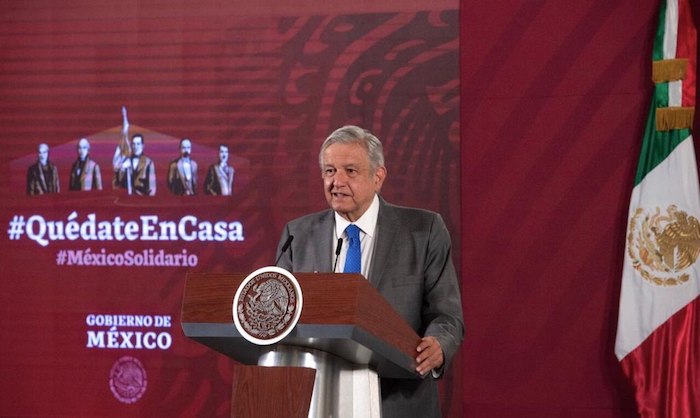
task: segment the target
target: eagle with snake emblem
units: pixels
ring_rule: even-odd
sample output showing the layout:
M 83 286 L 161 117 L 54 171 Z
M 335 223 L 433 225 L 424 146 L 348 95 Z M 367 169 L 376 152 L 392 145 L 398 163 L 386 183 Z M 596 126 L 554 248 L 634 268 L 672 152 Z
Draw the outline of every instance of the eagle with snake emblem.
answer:
M 628 244 L 634 243 L 634 246 L 628 245 L 635 269 L 639 270 L 645 278 L 657 284 L 677 284 L 674 280 L 687 281 L 688 276 L 684 275 L 677 278 L 666 278 L 656 277 L 642 269 L 642 265 L 657 273 L 676 274 L 688 268 L 694 264 L 700 254 L 700 223 L 698 219 L 678 209 L 676 205 L 669 205 L 666 215 L 657 207 L 654 213 L 639 219 L 644 212 L 643 208 L 638 208 L 630 224 L 630 232 L 628 238 Z M 634 255 L 633 246 L 637 251 Z

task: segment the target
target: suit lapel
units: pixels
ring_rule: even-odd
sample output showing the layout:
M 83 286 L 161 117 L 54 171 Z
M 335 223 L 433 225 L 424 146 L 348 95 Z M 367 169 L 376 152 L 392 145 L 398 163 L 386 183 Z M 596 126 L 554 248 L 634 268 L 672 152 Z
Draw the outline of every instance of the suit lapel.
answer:
M 380 196 L 380 206 L 377 223 L 376 234 L 376 239 L 369 279 L 370 282 L 376 289 L 381 281 L 388 262 L 393 244 L 398 228 L 398 222 L 391 207 Z
M 331 259 L 335 258 L 330 256 L 333 250 L 333 241 L 332 243 L 333 229 L 335 224 L 333 212 L 332 210 L 328 210 L 323 214 L 318 223 L 314 224 L 311 231 L 311 242 L 316 243 L 314 252 L 315 264 L 318 268 L 320 272 L 331 272 L 333 267 Z
M 85 182 L 88 177 L 88 173 L 87 172 L 89 168 L 88 160 L 86 159 L 83 169 L 82 169 L 80 174 L 79 179 L 80 184 L 85 185 L 87 184 Z M 80 164 L 78 161 L 78 165 Z
M 143 154 L 138 157 L 136 167 L 133 168 L 133 171 L 136 177 L 140 176 L 139 175 L 143 170 L 144 161 L 144 157 Z M 132 179 L 133 182 L 136 179 Z

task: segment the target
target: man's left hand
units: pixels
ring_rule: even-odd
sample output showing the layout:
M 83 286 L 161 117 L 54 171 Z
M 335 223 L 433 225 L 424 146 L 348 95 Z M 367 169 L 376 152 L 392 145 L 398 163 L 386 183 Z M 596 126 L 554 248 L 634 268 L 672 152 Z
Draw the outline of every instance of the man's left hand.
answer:
M 416 359 L 417 366 L 416 371 L 423 376 L 432 370 L 441 367 L 444 362 L 444 357 L 440 342 L 434 337 L 428 336 L 421 339 L 421 341 L 416 350 L 419 353 Z

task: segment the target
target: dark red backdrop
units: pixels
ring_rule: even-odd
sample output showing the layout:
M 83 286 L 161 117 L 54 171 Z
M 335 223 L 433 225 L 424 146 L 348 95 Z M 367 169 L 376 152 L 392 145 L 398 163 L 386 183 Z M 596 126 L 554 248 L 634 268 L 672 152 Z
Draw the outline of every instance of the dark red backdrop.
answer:
M 636 417 L 630 389 L 622 377 L 613 353 L 627 211 L 651 90 L 651 46 L 660 2 L 608 1 L 510 1 L 497 3 L 461 1 L 461 179 L 463 267 L 463 293 L 469 332 L 463 351 L 464 415 L 472 417 Z
M 385 196 L 395 203 L 425 207 L 442 212 L 453 235 L 462 283 L 468 337 L 443 385 L 444 411 L 450 417 L 635 417 L 630 390 L 622 379 L 613 352 L 627 206 L 650 92 L 650 47 L 659 2 L 502 1 L 498 2 L 451 1 L 327 2 L 135 1 L 0 2 L 0 123 L 6 158 L 0 167 L 0 220 L 9 228 L 13 217 L 37 215 L 65 221 L 72 212 L 137 221 L 144 213 L 175 221 L 190 214 L 204 220 L 240 221 L 246 230 L 244 242 L 122 242 L 60 241 L 43 247 L 25 237 L 2 236 L 0 306 L 3 319 L 0 328 L 0 415 L 166 416 L 225 415 L 229 403 L 230 361 L 182 337 L 178 321 L 183 279 L 189 268 L 59 266 L 56 259 L 60 250 L 116 251 L 153 249 L 198 256 L 197 270 L 244 271 L 271 262 L 280 228 L 292 217 L 324 207 L 315 159 L 319 143 L 332 128 L 344 123 L 359 123 L 375 131 L 386 143 L 389 175 Z M 106 192 L 25 198 L 23 176 L 39 142 L 48 142 L 61 172 L 64 190 L 76 140 L 85 135 L 95 139 L 95 154 L 107 176 L 123 104 L 128 106 L 131 123 L 147 131 L 146 152 L 156 160 L 160 191 L 154 199 L 139 199 Z M 195 159 L 204 167 L 214 160 L 217 143 L 229 143 L 240 178 L 235 197 L 189 199 L 167 196 L 163 173 L 183 135 L 193 138 Z M 108 329 L 85 324 L 90 313 L 172 316 L 172 346 L 165 350 L 86 348 L 87 332 Z M 120 403 L 109 390 L 109 370 L 123 356 L 138 358 L 149 375 L 144 397 L 131 404 Z

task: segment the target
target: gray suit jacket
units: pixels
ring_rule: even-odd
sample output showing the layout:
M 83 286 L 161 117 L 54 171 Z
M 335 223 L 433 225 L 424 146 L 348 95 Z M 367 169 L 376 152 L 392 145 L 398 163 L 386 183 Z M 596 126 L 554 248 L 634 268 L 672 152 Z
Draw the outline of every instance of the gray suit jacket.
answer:
M 452 260 L 450 236 L 441 217 L 436 213 L 420 209 L 401 207 L 389 204 L 380 198 L 380 206 L 377 224 L 376 242 L 368 279 L 394 308 L 420 336 L 436 336 L 442 347 L 445 358 L 443 369 L 448 365 L 463 339 L 464 330 L 460 290 Z M 333 242 L 334 212 L 330 209 L 293 220 L 286 225 L 277 249 L 278 255 L 289 234 L 294 236 L 291 246 L 281 257 L 277 265 L 292 272 L 330 272 L 333 267 Z M 423 379 L 381 379 L 383 418 L 400 417 L 440 417 L 438 391 L 435 379 L 429 375 Z

